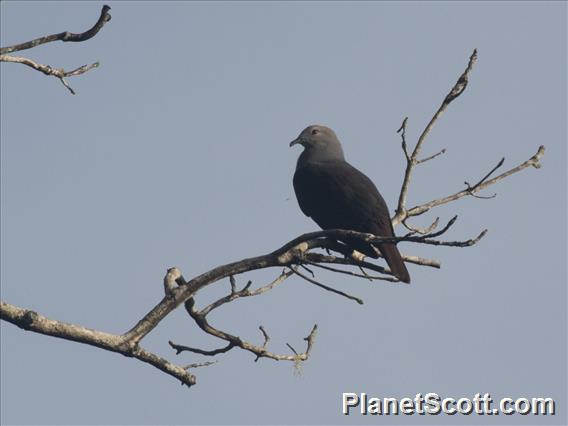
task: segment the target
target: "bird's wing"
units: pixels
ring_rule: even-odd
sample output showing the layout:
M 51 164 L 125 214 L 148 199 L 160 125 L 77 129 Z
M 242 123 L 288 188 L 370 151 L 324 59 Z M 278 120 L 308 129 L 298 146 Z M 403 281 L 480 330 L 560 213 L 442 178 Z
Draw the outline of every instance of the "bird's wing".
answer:
M 376 235 L 387 236 L 393 236 L 393 230 L 387 205 L 374 184 L 368 177 L 345 161 L 332 162 L 310 163 L 296 170 L 293 183 L 300 207 L 305 214 L 315 220 L 323 229 L 340 228 L 372 233 Z

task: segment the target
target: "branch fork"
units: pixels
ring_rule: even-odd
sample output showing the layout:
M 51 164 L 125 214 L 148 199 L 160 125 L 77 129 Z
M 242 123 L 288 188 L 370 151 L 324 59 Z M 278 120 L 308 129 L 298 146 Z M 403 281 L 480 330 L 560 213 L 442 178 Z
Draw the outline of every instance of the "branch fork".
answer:
M 9 53 L 30 49 L 43 44 L 59 40 L 65 42 L 82 42 L 94 37 L 111 18 L 109 13 L 110 7 L 106 5 L 103 5 L 98 21 L 91 28 L 84 32 L 76 34 L 67 31 L 42 37 L 23 43 L 11 46 L 0 48 L 0 62 L 5 62 L 20 63 L 39 71 L 46 75 L 58 78 L 65 87 L 69 90 L 71 94 L 75 95 L 76 93 L 68 83 L 65 78 L 83 74 L 94 68 L 99 67 L 99 62 L 95 62 L 89 65 L 83 65 L 71 71 L 66 71 L 61 68 L 54 68 L 49 65 L 41 64 L 26 57 L 10 55 Z
M 435 159 L 445 153 L 445 149 L 419 160 L 423 143 L 434 125 L 450 103 L 462 94 L 468 85 L 469 75 L 477 59 L 477 51 L 473 50 L 466 68 L 445 98 L 410 152 L 406 138 L 407 116 L 398 130 L 406 166 L 395 215 L 392 219 L 393 226 L 401 223 L 410 231 L 405 236 L 386 238 L 359 232 L 339 229 L 320 231 L 303 234 L 270 253 L 218 266 L 187 281 L 180 270 L 174 267 L 168 269 L 163 279 L 164 297 L 148 313 L 127 331 L 119 335 L 99 331 L 47 318 L 34 311 L 17 307 L 0 301 L 0 318 L 26 330 L 93 346 L 140 360 L 179 380 L 184 385 L 193 386 L 197 378 L 188 370 L 213 365 L 213 361 L 199 362 L 183 365 L 177 365 L 141 347 L 140 343 L 165 317 L 182 304 L 189 316 L 202 331 L 223 341 L 224 345 L 217 349 L 206 350 L 169 342 L 172 349 L 178 354 L 185 352 L 211 357 L 239 348 L 253 354 L 257 362 L 261 357 L 279 361 L 292 361 L 296 367 L 311 356 L 318 328 L 315 324 L 305 339 L 306 345 L 304 352 L 299 352 L 290 343 L 286 344 L 292 353 L 280 354 L 269 351 L 270 336 L 263 326 L 258 326 L 262 336 L 262 344 L 252 344 L 236 335 L 212 326 L 207 317 L 213 310 L 242 298 L 258 296 L 275 288 L 294 275 L 328 292 L 362 303 L 362 299 L 321 283 L 316 279 L 315 268 L 372 281 L 377 280 L 399 282 L 385 267 L 353 255 L 352 249 L 340 242 L 346 237 L 376 244 L 391 242 L 397 243 L 408 242 L 435 246 L 468 247 L 474 245 L 486 235 L 487 230 L 481 231 L 476 237 L 465 240 L 439 240 L 456 223 L 456 215 L 438 230 L 439 216 L 425 229 L 408 224 L 408 219 L 425 213 L 438 206 L 469 196 L 484 198 L 475 194 L 487 187 L 530 166 L 537 168 L 541 167 L 540 161 L 545 151 L 543 146 L 527 161 L 495 177 L 490 178 L 504 163 L 504 158 L 474 185 L 465 182 L 466 188 L 453 194 L 408 208 L 407 197 L 413 171 L 416 166 Z M 93 28 L 81 34 L 61 33 L 13 46 L 0 49 L 0 61 L 23 63 L 48 75 L 56 76 L 74 94 L 63 78 L 86 73 L 99 64 L 85 65 L 69 72 L 36 63 L 28 59 L 7 55 L 12 52 L 27 49 L 52 41 L 83 41 L 94 36 L 110 18 L 108 6 L 104 6 L 98 21 Z M 254 289 L 250 280 L 239 289 L 236 277 L 246 272 L 268 268 L 278 268 L 282 271 L 269 283 Z M 227 294 L 199 310 L 196 306 L 196 297 L 205 287 L 227 278 L 230 286 Z M 428 267 L 440 268 L 440 261 L 404 254 L 405 262 Z M 310 276 L 300 272 L 300 267 L 309 272 Z

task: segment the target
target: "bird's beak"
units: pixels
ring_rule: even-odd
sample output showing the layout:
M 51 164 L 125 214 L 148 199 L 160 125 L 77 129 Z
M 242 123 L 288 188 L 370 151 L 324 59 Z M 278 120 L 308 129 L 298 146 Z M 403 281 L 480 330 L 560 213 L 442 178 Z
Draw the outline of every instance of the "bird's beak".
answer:
M 291 147 L 298 144 L 302 144 L 303 142 L 303 140 L 299 137 L 294 140 L 290 142 L 289 146 Z

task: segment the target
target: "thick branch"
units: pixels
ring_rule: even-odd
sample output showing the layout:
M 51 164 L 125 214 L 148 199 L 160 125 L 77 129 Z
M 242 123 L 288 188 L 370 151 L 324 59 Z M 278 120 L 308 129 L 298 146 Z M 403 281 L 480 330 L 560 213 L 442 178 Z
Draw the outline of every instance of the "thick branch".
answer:
M 121 354 L 128 357 L 133 357 L 151 365 L 168 374 L 180 380 L 183 384 L 190 386 L 196 383 L 196 378 L 182 367 L 175 365 L 164 359 L 136 345 L 132 345 L 121 336 L 103 332 L 47 318 L 31 310 L 23 309 L 13 305 L 0 301 L 0 318 L 25 330 L 63 339 L 78 342 Z
M 222 349 L 213 351 L 193 351 L 202 354 L 215 354 L 230 350 L 236 346 L 249 351 L 260 357 L 267 357 L 277 360 L 301 361 L 309 357 L 309 350 L 299 355 L 279 355 L 267 351 L 265 346 L 261 347 L 246 342 L 235 336 L 212 327 L 207 321 L 204 314 L 195 310 L 191 301 L 197 292 L 216 281 L 249 271 L 272 267 L 290 267 L 301 264 L 305 259 L 317 260 L 309 250 L 317 248 L 328 248 L 347 255 L 350 249 L 334 240 L 344 237 L 358 238 L 371 243 L 410 241 L 428 244 L 454 245 L 447 242 L 432 240 L 446 231 L 453 222 L 451 222 L 439 232 L 418 237 L 411 236 L 388 238 L 380 238 L 370 234 L 341 230 L 332 230 L 307 233 L 287 243 L 279 249 L 265 255 L 246 259 L 217 267 L 186 282 L 178 268 L 169 268 L 164 281 L 165 297 L 129 331 L 120 336 L 96 331 L 39 317 L 33 312 L 2 303 L 2 319 L 13 323 L 25 329 L 87 344 L 131 356 L 148 363 L 176 377 L 188 385 L 195 382 L 195 378 L 180 367 L 173 364 L 144 350 L 137 345 L 149 333 L 170 313 L 182 303 L 187 302 L 186 307 L 191 305 L 190 314 L 201 328 L 208 333 L 224 340 L 231 344 Z M 251 292 L 246 285 L 239 295 L 234 286 L 227 300 L 233 298 L 260 294 L 272 288 L 289 276 L 289 272 L 282 274 L 271 283 Z M 347 264 L 363 267 L 385 273 L 386 269 L 371 263 L 348 258 L 342 261 L 331 257 L 324 262 Z M 315 338 L 316 326 L 306 339 L 310 349 Z M 226 302 L 224 298 L 206 308 L 207 313 Z M 474 244 L 474 239 L 455 243 L 462 246 Z

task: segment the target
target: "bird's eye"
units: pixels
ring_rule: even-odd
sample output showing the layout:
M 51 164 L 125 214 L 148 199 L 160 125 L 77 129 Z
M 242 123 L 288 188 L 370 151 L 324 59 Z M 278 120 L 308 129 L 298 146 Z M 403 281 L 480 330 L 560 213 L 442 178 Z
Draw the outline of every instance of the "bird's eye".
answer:
M 317 129 L 313 129 L 311 132 L 312 135 L 315 135 L 319 133 L 319 130 Z

